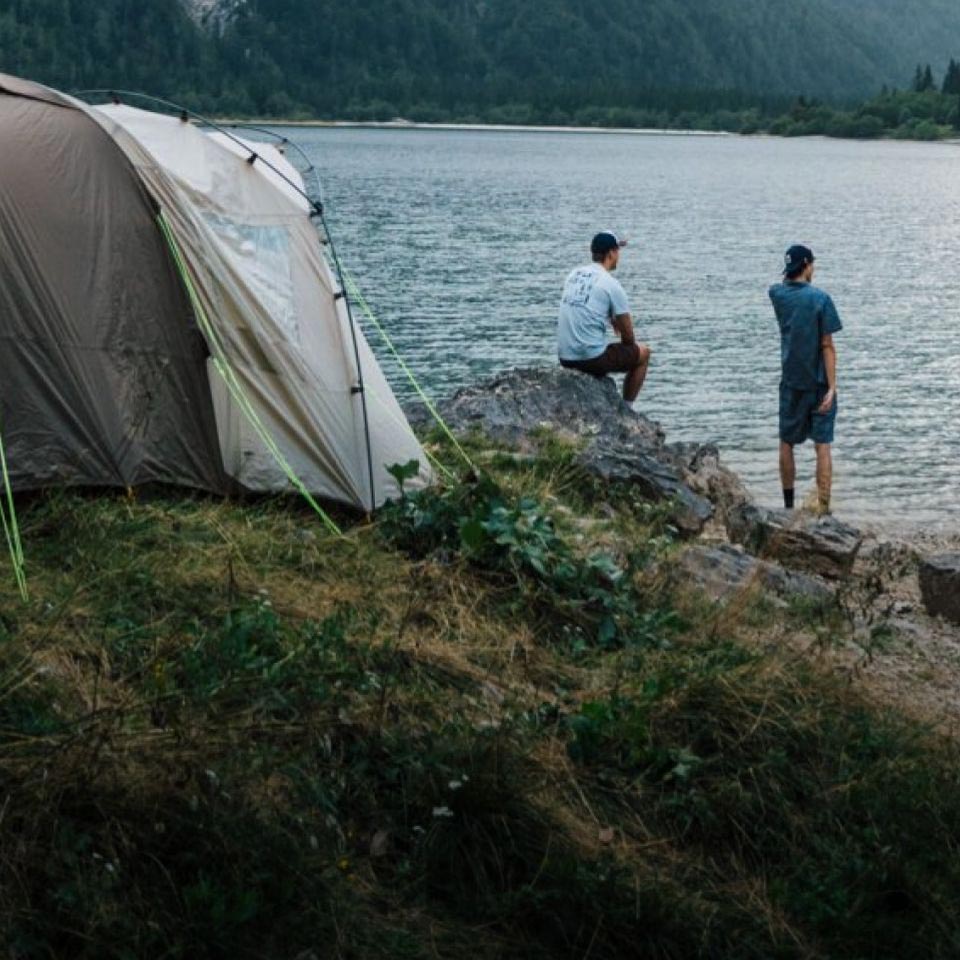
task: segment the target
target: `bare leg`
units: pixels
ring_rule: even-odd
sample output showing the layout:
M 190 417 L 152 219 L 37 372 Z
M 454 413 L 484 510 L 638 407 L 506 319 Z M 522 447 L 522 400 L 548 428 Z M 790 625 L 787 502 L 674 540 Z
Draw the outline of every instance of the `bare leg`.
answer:
M 783 490 L 793 490 L 795 485 L 795 476 L 796 472 L 793 446 L 781 440 L 779 454 L 779 462 L 781 483 Z
M 648 368 L 652 350 L 647 345 L 638 345 L 639 351 L 639 358 L 637 366 L 628 371 L 625 377 L 623 387 L 623 399 L 629 403 L 636 399 L 644 383 Z
M 816 476 L 820 514 L 829 513 L 830 509 L 832 481 L 832 449 L 830 444 L 815 444 L 817 461 Z

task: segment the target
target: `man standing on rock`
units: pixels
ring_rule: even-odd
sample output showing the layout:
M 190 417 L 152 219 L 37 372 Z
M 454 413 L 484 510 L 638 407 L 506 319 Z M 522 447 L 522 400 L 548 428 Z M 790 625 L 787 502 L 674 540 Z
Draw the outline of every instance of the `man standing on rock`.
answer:
M 592 263 L 575 269 L 568 276 L 564 286 L 558 321 L 558 352 L 561 365 L 600 377 L 613 373 L 624 373 L 623 398 L 632 407 L 644 383 L 651 354 L 649 346 L 636 342 L 628 301 L 622 286 L 611 274 L 617 268 L 621 248 L 627 244 L 606 230 L 595 235 L 591 243 Z M 608 343 L 608 323 L 620 337 L 620 343 Z
M 813 252 L 806 246 L 794 245 L 785 254 L 784 280 L 770 288 L 769 293 L 780 329 L 782 370 L 779 405 L 780 467 L 784 504 L 788 510 L 794 507 L 795 479 L 794 446 L 810 439 L 814 441 L 817 460 L 816 475 L 820 514 L 830 513 L 832 462 L 831 448 L 837 411 L 837 362 L 833 336 L 843 328 L 831 296 L 812 284 L 815 259 Z

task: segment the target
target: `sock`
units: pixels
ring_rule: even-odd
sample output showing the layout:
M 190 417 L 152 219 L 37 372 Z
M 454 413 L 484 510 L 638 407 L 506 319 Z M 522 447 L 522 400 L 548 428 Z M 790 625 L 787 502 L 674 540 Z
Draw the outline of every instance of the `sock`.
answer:
M 794 509 L 795 491 L 793 488 L 788 489 L 784 488 L 783 493 L 784 505 L 786 509 L 790 510 Z

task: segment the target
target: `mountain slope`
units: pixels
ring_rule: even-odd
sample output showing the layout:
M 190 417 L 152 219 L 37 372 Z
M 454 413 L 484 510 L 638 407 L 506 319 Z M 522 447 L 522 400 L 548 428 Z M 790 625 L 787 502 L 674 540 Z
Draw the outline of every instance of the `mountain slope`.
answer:
M 419 106 L 466 114 L 515 101 L 568 112 L 584 106 L 678 106 L 679 91 L 694 92 L 693 103 L 706 107 L 803 94 L 840 100 L 873 94 L 884 84 L 904 86 L 919 61 L 941 67 L 960 52 L 960 5 L 953 0 L 807 0 L 790 8 L 773 0 L 705 2 L 701 0 L 608 0 L 603 4 L 563 0 L 381 0 L 347 4 L 331 0 L 91 0 L 0 0 L 0 68 L 66 87 L 99 85 L 142 86 L 167 95 L 191 96 L 207 109 L 341 116 L 378 101 L 400 112 Z

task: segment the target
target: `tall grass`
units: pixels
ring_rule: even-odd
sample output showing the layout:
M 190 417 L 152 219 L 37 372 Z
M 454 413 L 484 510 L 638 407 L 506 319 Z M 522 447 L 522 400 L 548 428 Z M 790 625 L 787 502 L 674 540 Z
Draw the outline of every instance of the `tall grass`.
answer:
M 960 956 L 959 761 L 955 746 L 803 661 L 781 657 L 755 642 L 759 626 L 673 592 L 669 517 L 624 492 L 592 486 L 560 444 L 532 461 L 475 448 L 488 474 L 400 501 L 373 526 L 355 526 L 344 541 L 328 537 L 297 506 L 277 500 L 239 504 L 165 494 L 138 499 L 60 494 L 34 500 L 21 509 L 32 598 L 24 605 L 9 576 L 0 587 L 0 938 L 10 958 L 712 958 L 944 958 Z

